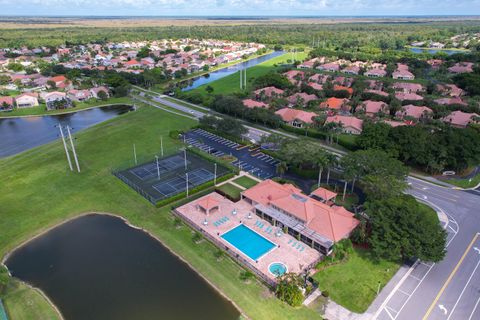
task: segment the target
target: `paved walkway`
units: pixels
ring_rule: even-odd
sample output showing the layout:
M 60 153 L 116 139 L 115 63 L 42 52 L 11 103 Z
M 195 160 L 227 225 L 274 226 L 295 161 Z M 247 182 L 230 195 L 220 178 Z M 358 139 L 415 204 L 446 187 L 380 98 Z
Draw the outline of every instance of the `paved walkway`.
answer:
M 307 298 L 307 299 L 304 300 L 303 305 L 307 306 L 314 301 L 317 297 L 321 296 L 321 291 L 318 289 L 315 290 L 315 291 L 310 294 Z

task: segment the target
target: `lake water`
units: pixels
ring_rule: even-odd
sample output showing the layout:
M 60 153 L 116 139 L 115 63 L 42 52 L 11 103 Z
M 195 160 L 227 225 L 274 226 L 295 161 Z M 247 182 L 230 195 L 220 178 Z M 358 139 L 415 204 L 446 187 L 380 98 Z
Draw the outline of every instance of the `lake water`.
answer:
M 187 81 L 188 85 L 181 90 L 184 91 L 188 91 L 196 88 L 200 86 L 222 78 L 241 70 L 254 66 L 260 63 L 264 62 L 273 58 L 284 54 L 284 51 L 276 51 L 271 53 L 234 65 L 214 71 L 204 76 L 197 77 Z
M 68 222 L 56 228 L 16 250 L 5 263 L 14 276 L 41 289 L 60 310 L 66 320 L 92 320 L 151 319 L 182 320 L 198 319 L 221 320 L 238 319 L 239 313 L 234 306 L 220 295 L 205 281 L 161 244 L 143 231 L 129 227 L 123 220 L 109 216 L 91 214 Z
M 0 158 L 16 154 L 21 152 L 44 144 L 50 142 L 59 138 L 59 129 L 55 126 L 59 124 L 71 126 L 74 132 L 84 129 L 96 124 L 133 110 L 131 106 L 115 106 L 96 108 L 60 115 L 37 116 L 17 118 L 8 118 L 0 119 Z
M 430 49 L 424 49 L 411 47 L 410 50 L 411 52 L 416 53 L 422 53 L 427 52 L 431 54 L 434 54 L 440 52 L 447 53 L 445 54 L 450 55 L 458 53 L 468 53 L 468 51 L 449 50 Z

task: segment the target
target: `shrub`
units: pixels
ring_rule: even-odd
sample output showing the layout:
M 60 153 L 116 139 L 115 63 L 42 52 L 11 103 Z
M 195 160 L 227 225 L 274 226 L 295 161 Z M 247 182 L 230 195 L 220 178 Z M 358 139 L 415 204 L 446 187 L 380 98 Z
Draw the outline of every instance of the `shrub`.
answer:
M 246 270 L 242 272 L 241 272 L 240 276 L 240 280 L 241 280 L 248 283 L 250 280 L 254 278 L 254 277 L 253 273 L 247 270 Z
M 324 291 L 322 291 L 322 296 L 324 296 L 326 298 L 330 297 L 329 296 L 329 292 L 326 290 Z
M 192 235 L 192 240 L 196 243 L 198 244 L 199 243 L 203 240 L 203 236 L 198 232 L 195 232 L 193 236 Z
M 220 249 L 219 249 L 215 251 L 214 255 L 217 260 L 218 261 L 222 259 L 225 255 L 224 251 Z

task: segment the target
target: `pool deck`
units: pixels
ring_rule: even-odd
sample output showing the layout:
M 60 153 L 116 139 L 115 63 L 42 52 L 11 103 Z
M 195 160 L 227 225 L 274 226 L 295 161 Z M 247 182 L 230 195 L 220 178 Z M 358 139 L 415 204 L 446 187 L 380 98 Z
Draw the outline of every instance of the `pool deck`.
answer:
M 215 192 L 191 202 L 176 209 L 177 213 L 186 218 L 192 223 L 223 245 L 225 249 L 235 252 L 250 263 L 255 269 L 271 280 L 275 280 L 275 276 L 270 273 L 268 269 L 270 264 L 277 262 L 281 262 L 287 266 L 288 272 L 301 273 L 304 268 L 313 264 L 320 259 L 322 255 L 316 250 L 299 241 L 290 235 L 282 233 L 280 237 L 276 236 L 275 232 L 278 228 L 272 226 L 269 222 L 262 219 L 253 213 L 253 207 L 245 201 L 241 200 L 235 203 Z M 277 245 L 277 246 L 262 256 L 256 261 L 250 258 L 221 237 L 226 232 L 236 227 L 242 223 L 259 234 Z M 198 208 L 197 203 L 205 197 L 212 197 L 219 202 L 218 210 L 214 210 L 208 214 Z M 214 224 L 226 216 L 229 219 L 218 225 Z M 263 223 L 263 229 L 256 225 L 256 222 Z M 266 233 L 267 227 L 271 227 L 271 233 Z M 304 248 L 303 251 L 297 247 L 299 243 Z M 235 209 L 237 213 L 234 216 L 232 213 Z M 247 218 L 250 211 L 251 219 Z M 209 223 L 204 225 L 205 220 Z M 297 245 L 292 246 L 293 242 Z

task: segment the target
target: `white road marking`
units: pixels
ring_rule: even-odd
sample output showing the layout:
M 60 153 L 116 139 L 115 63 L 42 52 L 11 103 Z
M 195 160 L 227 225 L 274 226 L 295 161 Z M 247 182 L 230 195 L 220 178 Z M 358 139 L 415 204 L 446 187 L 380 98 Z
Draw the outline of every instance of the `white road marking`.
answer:
M 479 260 L 476 265 L 467 282 L 464 287 L 453 308 L 447 320 L 449 320 L 451 316 L 454 312 L 458 304 L 464 293 L 466 289 L 477 269 L 480 264 L 480 260 Z
M 477 301 L 468 319 L 469 320 L 471 320 L 473 316 L 480 301 L 480 296 L 478 300 L 477 298 Z
M 440 310 L 445 314 L 443 315 L 447 315 L 448 311 L 442 304 L 439 304 L 438 306 Z

